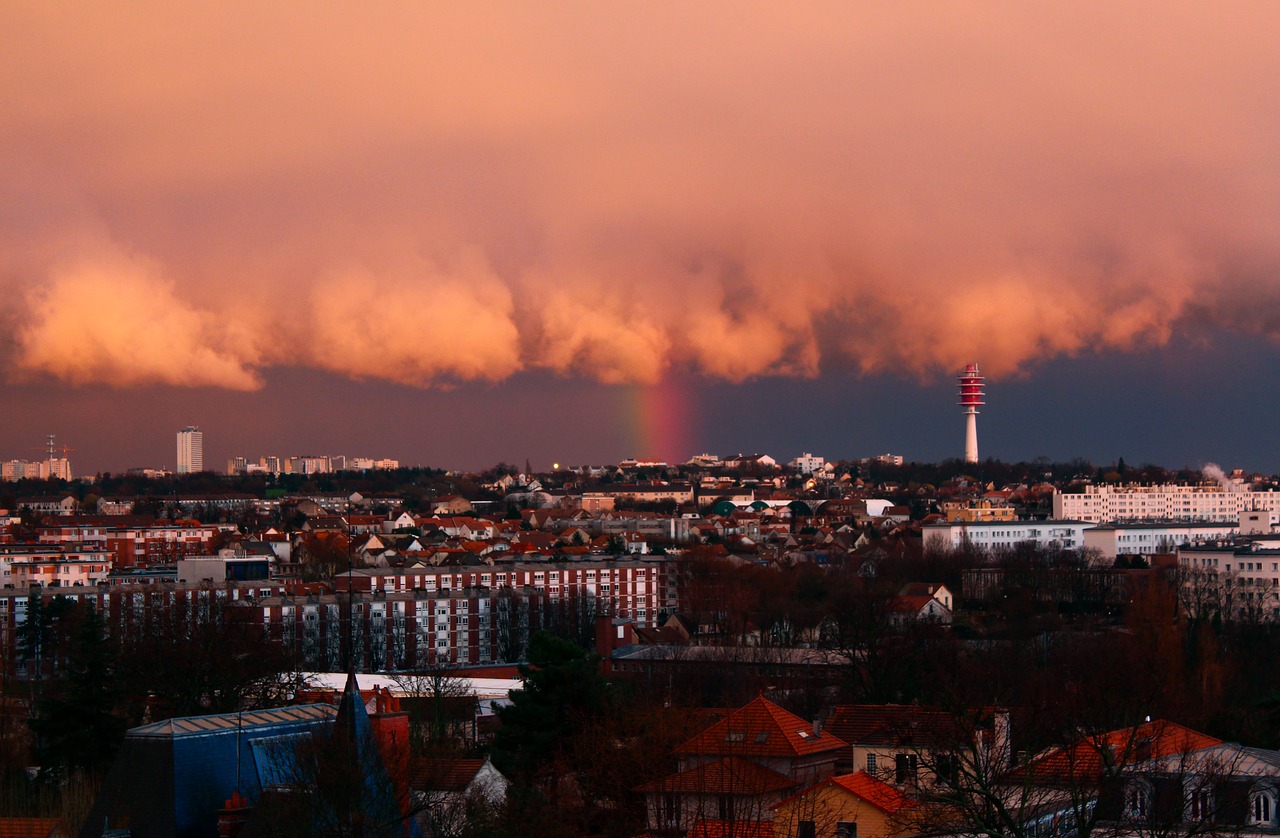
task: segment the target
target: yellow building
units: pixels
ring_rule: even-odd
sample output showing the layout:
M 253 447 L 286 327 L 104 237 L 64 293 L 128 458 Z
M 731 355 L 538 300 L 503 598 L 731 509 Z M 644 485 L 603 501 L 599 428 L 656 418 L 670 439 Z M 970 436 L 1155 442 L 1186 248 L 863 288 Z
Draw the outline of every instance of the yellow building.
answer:
M 777 804 L 773 821 L 775 838 L 892 838 L 912 832 L 898 824 L 896 815 L 915 804 L 894 787 L 869 775 L 864 771 L 829 778 Z

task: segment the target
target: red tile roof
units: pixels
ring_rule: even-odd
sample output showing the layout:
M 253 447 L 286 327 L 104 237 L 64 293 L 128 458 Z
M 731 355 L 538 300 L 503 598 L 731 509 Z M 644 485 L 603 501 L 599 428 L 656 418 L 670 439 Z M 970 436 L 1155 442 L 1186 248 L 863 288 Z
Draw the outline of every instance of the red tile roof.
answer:
M 22 817 L 2 817 L 0 821 L 0 838 L 49 838 L 54 835 L 66 835 L 58 819 L 50 818 Z
M 913 595 L 909 596 L 902 596 L 896 597 L 889 602 L 889 610 L 893 612 L 900 612 L 915 613 L 921 611 L 932 602 L 934 598 L 928 595 L 916 596 Z
M 1222 744 L 1221 740 L 1165 720 L 1156 720 L 1136 726 L 1112 731 L 1093 737 L 1087 737 L 1071 745 L 1056 749 L 1036 760 L 1021 773 L 1039 781 L 1056 782 L 1091 779 L 1103 774 L 1107 767 L 1113 768 L 1160 757 L 1193 752 Z
M 889 814 L 914 805 L 914 802 L 901 793 L 898 789 L 868 774 L 864 770 L 858 772 L 832 777 L 829 781 L 832 785 L 837 786 L 874 805 Z
M 736 821 L 704 820 L 697 821 L 688 833 L 687 838 L 773 838 L 774 834 L 772 821 Z
M 882 705 L 844 705 L 836 707 L 826 726 L 833 734 L 853 744 L 864 746 L 870 745 L 929 744 L 940 741 L 953 742 L 961 732 L 961 727 L 950 714 L 913 705 L 886 704 Z
M 847 747 L 846 742 L 829 732 L 814 736 L 812 724 L 760 696 L 683 744 L 675 752 L 679 754 L 701 754 L 791 758 L 840 749 Z
M 643 784 L 635 790 L 643 792 L 756 795 L 796 788 L 796 781 L 787 776 L 771 770 L 747 759 L 735 756 L 730 756 Z
M 776 810 L 792 802 L 803 798 L 827 787 L 837 788 L 873 805 L 889 814 L 917 805 L 915 801 L 905 796 L 894 787 L 868 774 L 864 771 L 832 777 L 807 788 L 771 807 Z
M 463 792 L 485 763 L 484 759 L 443 759 L 419 757 L 414 759 L 410 771 L 410 787 L 416 790 L 425 790 L 451 792 Z

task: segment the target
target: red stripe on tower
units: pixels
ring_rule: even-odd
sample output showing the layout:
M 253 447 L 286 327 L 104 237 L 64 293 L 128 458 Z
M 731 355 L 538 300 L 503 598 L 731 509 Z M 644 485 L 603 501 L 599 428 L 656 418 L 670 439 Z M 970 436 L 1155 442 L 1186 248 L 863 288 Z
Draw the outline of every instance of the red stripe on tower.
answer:
M 959 388 L 959 405 L 963 407 L 966 425 L 965 446 L 965 462 L 978 462 L 976 418 L 979 406 L 985 405 L 984 377 L 980 373 L 976 364 L 970 362 L 957 377 Z

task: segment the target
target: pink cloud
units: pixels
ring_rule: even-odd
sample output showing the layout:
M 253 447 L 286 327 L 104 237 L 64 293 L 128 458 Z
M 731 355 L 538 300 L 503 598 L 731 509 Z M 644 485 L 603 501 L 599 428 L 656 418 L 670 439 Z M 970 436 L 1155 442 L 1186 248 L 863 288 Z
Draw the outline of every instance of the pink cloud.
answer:
M 679 366 L 736 381 L 760 375 L 812 375 L 833 366 L 927 374 L 976 359 L 993 375 L 1017 373 L 1045 357 L 1163 345 L 1192 318 L 1265 334 L 1280 334 L 1280 306 L 1272 289 L 1280 258 L 1280 118 L 1274 54 L 1280 11 L 1274 4 L 1110 4 L 871 7 L 837 3 L 644 7 L 615 4 L 325 10 L 304 3 L 227 3 L 201 10 L 12 7 L 1 15 L 12 42 L 0 58 L 6 130 L 0 140 L 0 279 L 18 325 L 9 360 L 17 371 L 78 383 L 255 386 L 267 366 L 302 366 L 417 385 L 468 379 L 498 380 L 528 368 L 646 383 Z

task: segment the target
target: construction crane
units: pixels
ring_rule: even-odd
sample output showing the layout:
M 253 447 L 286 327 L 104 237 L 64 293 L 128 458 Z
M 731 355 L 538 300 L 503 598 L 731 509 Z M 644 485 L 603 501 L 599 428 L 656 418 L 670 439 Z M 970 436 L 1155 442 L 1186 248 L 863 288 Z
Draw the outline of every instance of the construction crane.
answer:
M 74 447 L 65 445 L 59 446 L 55 444 L 55 434 L 48 434 L 46 445 L 32 450 L 45 452 L 49 461 L 54 461 L 56 453 L 61 452 L 62 456 L 61 459 L 68 459 L 68 454 L 76 450 Z

